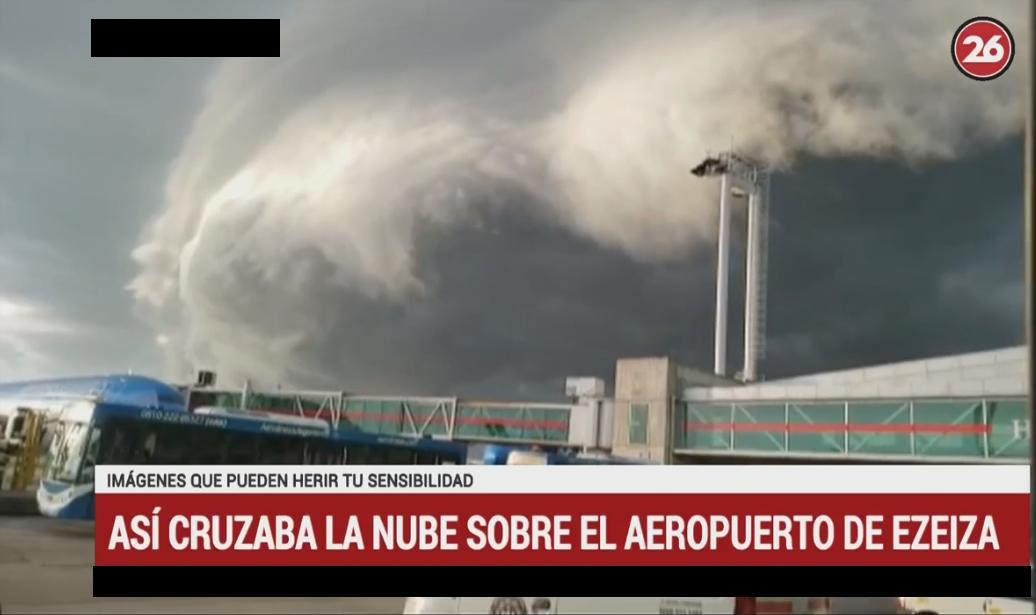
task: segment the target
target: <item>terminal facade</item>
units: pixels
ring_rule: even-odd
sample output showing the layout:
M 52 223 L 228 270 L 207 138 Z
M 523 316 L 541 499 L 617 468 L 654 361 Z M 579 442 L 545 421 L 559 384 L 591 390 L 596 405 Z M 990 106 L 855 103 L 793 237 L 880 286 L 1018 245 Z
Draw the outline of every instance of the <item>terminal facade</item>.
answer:
M 749 384 L 708 382 L 713 376 L 703 376 L 663 358 L 619 360 L 617 365 L 613 452 L 669 463 L 687 463 L 748 461 L 865 462 L 1019 463 L 1028 461 L 1030 430 L 1027 403 L 1027 350 L 1023 347 L 1013 348 L 823 373 Z

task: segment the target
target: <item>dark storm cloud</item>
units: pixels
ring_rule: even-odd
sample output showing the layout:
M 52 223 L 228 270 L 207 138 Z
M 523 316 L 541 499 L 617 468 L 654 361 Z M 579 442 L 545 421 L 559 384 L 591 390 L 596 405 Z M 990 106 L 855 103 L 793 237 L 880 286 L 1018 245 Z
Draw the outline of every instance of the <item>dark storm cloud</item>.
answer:
M 363 392 L 555 399 L 562 395 L 565 375 L 593 375 L 612 381 L 615 357 L 669 354 L 696 368 L 711 369 L 714 317 L 714 247 L 703 247 L 682 263 L 645 264 L 560 229 L 543 214 L 506 204 L 485 208 L 464 228 L 447 230 L 429 224 L 418 230 L 414 256 L 428 292 L 421 298 L 402 303 L 372 301 L 358 293 L 326 290 L 334 269 L 327 261 L 313 267 L 324 272 L 305 290 L 333 324 L 305 348 L 313 363 L 298 361 L 289 377 L 314 386 L 340 387 Z M 956 162 L 909 170 L 895 164 L 863 160 L 806 160 L 796 172 L 779 175 L 773 185 L 769 311 L 771 346 L 764 373 L 770 378 L 933 355 L 975 351 L 1022 342 L 1021 144 L 1013 140 Z M 736 243 L 731 296 L 731 371 L 739 369 L 743 272 Z M 297 257 L 321 260 L 317 253 Z
M 767 371 L 772 376 L 983 349 L 1023 343 L 1023 301 L 1022 166 L 1020 141 L 1014 139 L 994 148 L 983 149 L 958 162 L 913 171 L 894 164 L 859 161 L 810 161 L 797 172 L 774 181 L 776 228 L 771 236 L 771 358 Z
M 410 390 L 427 393 L 460 393 L 469 396 L 559 398 L 565 375 L 596 375 L 610 381 L 616 355 L 658 354 L 682 345 L 710 328 L 707 306 L 712 300 L 708 287 L 710 271 L 689 261 L 686 266 L 645 266 L 626 256 L 575 236 L 518 207 L 482 210 L 477 224 L 447 233 L 429 228 L 418 234 L 415 256 L 429 292 L 421 299 L 398 306 L 364 304 L 355 298 L 340 303 L 349 307 L 327 337 L 345 344 L 324 354 L 327 361 L 346 359 L 342 377 L 346 382 L 377 383 L 383 392 L 399 391 L 402 383 L 410 383 Z
M 564 375 L 612 376 L 616 356 L 669 354 L 708 369 L 712 355 L 715 186 L 689 177 L 687 167 L 732 141 L 788 170 L 774 182 L 768 376 L 1008 344 L 1018 342 L 1020 242 L 1012 212 L 1020 196 L 1017 145 L 1002 140 L 1019 132 L 1018 63 L 1007 78 L 979 86 L 961 78 L 946 59 L 946 38 L 971 10 L 968 3 L 896 5 L 897 21 L 876 30 L 888 9 L 869 3 L 640 3 L 634 12 L 626 2 L 500 3 L 0 2 L 0 309 L 0 380 L 29 369 L 34 376 L 155 365 L 156 340 L 171 361 L 166 377 L 183 379 L 196 367 L 214 367 L 229 386 L 248 376 L 261 384 L 343 387 L 356 392 L 457 394 L 525 398 L 558 397 Z M 180 60 L 88 60 L 84 20 L 90 16 L 187 16 L 285 16 L 283 59 L 224 61 L 205 85 L 213 62 Z M 731 318 L 731 368 L 735 368 L 740 326 Z M 1008 19 L 1025 4 L 1007 1 L 993 6 Z M 148 317 L 148 327 L 132 320 L 133 306 Z
M 807 161 L 795 172 L 777 176 L 773 186 L 769 310 L 771 351 L 764 371 L 769 378 L 920 357 L 973 351 L 1022 343 L 1023 282 L 1020 143 L 1014 140 L 957 162 L 908 171 L 897 164 L 861 160 Z M 586 372 L 611 380 L 616 356 L 670 354 L 697 368 L 711 368 L 714 316 L 714 251 L 705 248 L 682 264 L 645 265 L 528 219 L 503 221 L 490 232 L 451 234 L 437 250 L 419 253 L 428 269 L 450 272 L 437 299 L 423 305 L 425 311 L 440 312 L 431 322 L 444 358 L 459 369 L 446 379 L 491 378 L 496 369 L 509 369 L 559 395 L 562 376 Z M 730 367 L 737 370 L 740 360 L 743 266 L 732 270 Z M 506 349 L 499 357 L 484 353 L 472 340 L 488 340 L 488 347 Z
M 940 309 L 962 323 L 981 304 L 971 279 L 990 279 L 974 253 L 943 259 L 918 246 L 908 267 L 887 265 L 880 257 L 903 258 L 911 241 L 931 241 L 942 212 L 916 202 L 932 182 L 958 178 L 956 161 L 1019 133 L 1021 121 L 1017 75 L 980 86 L 961 77 L 945 57 L 946 42 L 968 5 L 903 4 L 886 28 L 872 27 L 888 18 L 881 4 L 805 3 L 642 4 L 617 28 L 615 18 L 628 4 L 601 2 L 549 5 L 483 4 L 476 10 L 430 10 L 434 4 L 309 4 L 285 23 L 282 60 L 228 60 L 216 73 L 168 180 L 166 205 L 133 253 L 140 270 L 129 286 L 160 334 L 179 374 L 204 364 L 230 379 L 294 385 L 314 383 L 383 392 L 545 392 L 567 374 L 610 375 L 615 356 L 672 353 L 706 367 L 711 350 L 715 185 L 691 179 L 686 167 L 729 142 L 785 171 L 775 188 L 817 175 L 815 190 L 790 191 L 795 208 L 777 212 L 774 250 L 815 240 L 857 255 L 839 258 L 801 248 L 790 265 L 774 261 L 772 376 L 877 356 L 884 331 L 897 338 L 894 356 L 953 346 L 931 328 L 946 323 L 910 304 L 892 316 L 900 296 L 921 293 L 955 305 Z M 822 160 L 854 160 L 843 175 Z M 1012 17 L 1023 5 L 1004 1 L 997 9 Z M 828 169 L 840 178 L 837 186 L 823 180 Z M 883 172 L 894 189 L 880 193 Z M 1009 298 L 1010 286 L 989 291 Z
M 501 207 L 485 207 L 463 227 L 446 230 L 433 224 L 423 225 L 416 233 L 414 258 L 426 291 L 421 297 L 401 303 L 375 300 L 329 283 L 335 268 L 315 251 L 294 256 L 309 268 L 308 285 L 295 289 L 319 307 L 316 321 L 328 324 L 306 342 L 298 355 L 291 346 L 288 379 L 312 386 L 341 387 L 364 393 L 459 394 L 467 396 L 555 399 L 562 395 L 565 375 L 595 375 L 610 381 L 616 356 L 678 352 L 702 358 L 711 352 L 712 271 L 708 256 L 678 264 L 650 266 L 565 231 L 545 217 L 505 202 Z M 227 305 L 245 330 L 276 326 L 265 318 L 278 312 L 266 306 Z M 250 288 L 262 287 L 260 279 L 248 277 Z

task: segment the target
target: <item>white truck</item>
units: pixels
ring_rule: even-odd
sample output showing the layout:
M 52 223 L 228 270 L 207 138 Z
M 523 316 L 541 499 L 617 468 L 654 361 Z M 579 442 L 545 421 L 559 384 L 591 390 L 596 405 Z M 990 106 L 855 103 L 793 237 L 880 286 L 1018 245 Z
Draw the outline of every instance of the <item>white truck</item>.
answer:
M 786 615 L 891 615 L 909 612 L 902 598 L 892 597 L 885 598 L 761 597 L 411 597 L 406 600 L 404 615 L 449 614 L 496 615 L 598 615 L 602 613 L 660 615 Z

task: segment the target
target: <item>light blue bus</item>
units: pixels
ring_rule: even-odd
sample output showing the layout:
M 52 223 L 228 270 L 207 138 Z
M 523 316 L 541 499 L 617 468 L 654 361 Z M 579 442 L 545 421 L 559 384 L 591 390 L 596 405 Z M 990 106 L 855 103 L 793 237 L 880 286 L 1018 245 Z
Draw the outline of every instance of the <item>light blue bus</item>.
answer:
M 0 411 L 12 417 L 20 408 L 35 411 L 45 418 L 43 474 L 36 493 L 40 513 L 57 518 L 93 519 L 93 474 L 96 465 L 133 464 L 175 465 L 182 464 L 223 465 L 278 464 L 423 465 L 464 464 L 467 459 L 467 446 L 452 442 L 370 434 L 354 430 L 332 430 L 327 422 L 317 419 L 235 409 L 204 407 L 187 412 L 182 395 L 175 389 L 155 380 L 128 375 L 99 378 L 0 385 Z

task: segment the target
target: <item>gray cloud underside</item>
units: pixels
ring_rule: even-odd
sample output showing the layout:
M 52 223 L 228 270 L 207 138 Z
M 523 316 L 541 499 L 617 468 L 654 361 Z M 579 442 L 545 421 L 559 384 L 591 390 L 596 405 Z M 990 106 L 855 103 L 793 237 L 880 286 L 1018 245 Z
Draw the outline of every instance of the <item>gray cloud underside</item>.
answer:
M 539 395 L 558 377 L 577 371 L 608 375 L 614 355 L 672 352 L 704 365 L 711 349 L 712 257 L 715 185 L 688 177 L 687 166 L 730 143 L 784 171 L 776 183 L 770 374 L 1015 340 L 1017 240 L 1010 233 L 1020 174 L 1007 144 L 1022 128 L 1021 66 L 998 81 L 980 84 L 963 79 L 947 59 L 948 36 L 969 13 L 968 3 L 897 3 L 891 23 L 889 5 L 878 3 L 674 3 L 640 4 L 596 2 L 558 4 L 313 4 L 286 22 L 280 60 L 229 60 L 218 69 L 167 182 L 164 208 L 133 253 L 140 270 L 130 287 L 140 308 L 164 337 L 174 369 L 208 365 L 227 377 L 383 392 L 490 392 Z M 1004 1 L 995 12 L 1019 23 L 1025 3 Z M 984 162 L 992 154 L 1007 162 L 992 170 Z

